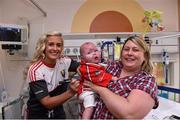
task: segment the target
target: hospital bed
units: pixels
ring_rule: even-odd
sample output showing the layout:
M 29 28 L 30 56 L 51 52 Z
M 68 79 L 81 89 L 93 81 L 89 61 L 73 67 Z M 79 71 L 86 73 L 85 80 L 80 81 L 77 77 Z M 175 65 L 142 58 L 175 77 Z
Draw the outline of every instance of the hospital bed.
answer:
M 21 96 L 17 98 L 14 98 L 5 102 L 1 102 L 0 105 L 0 109 L 1 107 L 0 112 L 0 119 L 22 119 L 23 117 L 22 111 L 24 103 L 24 99 L 23 101 L 24 98 Z
M 179 96 L 180 94 L 180 89 L 172 88 L 173 87 L 162 86 L 158 86 L 159 94 L 159 105 L 157 109 L 152 109 L 150 113 L 143 119 L 147 120 L 145 119 L 150 120 L 148 119 L 155 120 L 174 120 L 178 119 L 179 120 L 180 118 L 180 103 L 175 101 L 177 101 L 177 96 Z M 174 98 L 168 98 L 170 97 L 170 93 L 175 95 L 172 97 Z M 163 94 L 166 93 L 165 95 Z M 179 102 L 179 99 L 178 100 Z

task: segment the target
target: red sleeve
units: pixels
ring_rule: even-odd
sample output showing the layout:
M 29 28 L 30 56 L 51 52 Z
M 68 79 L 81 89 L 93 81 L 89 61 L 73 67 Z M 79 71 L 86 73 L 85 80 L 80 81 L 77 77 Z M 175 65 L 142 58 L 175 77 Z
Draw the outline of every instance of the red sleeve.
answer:
M 112 75 L 108 73 L 107 74 L 105 67 L 100 65 L 94 64 L 83 64 L 82 66 L 81 64 L 80 71 L 83 79 L 85 79 L 91 81 L 96 84 L 102 86 L 106 87 L 109 83 L 110 79 L 111 81 Z

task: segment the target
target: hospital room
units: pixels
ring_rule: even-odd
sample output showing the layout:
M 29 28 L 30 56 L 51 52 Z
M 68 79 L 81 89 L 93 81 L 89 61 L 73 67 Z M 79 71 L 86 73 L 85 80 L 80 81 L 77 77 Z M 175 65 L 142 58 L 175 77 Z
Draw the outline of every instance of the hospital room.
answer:
M 132 119 L 155 120 L 176 120 L 180 119 L 180 28 L 180 0 L 0 0 L 0 119 Z

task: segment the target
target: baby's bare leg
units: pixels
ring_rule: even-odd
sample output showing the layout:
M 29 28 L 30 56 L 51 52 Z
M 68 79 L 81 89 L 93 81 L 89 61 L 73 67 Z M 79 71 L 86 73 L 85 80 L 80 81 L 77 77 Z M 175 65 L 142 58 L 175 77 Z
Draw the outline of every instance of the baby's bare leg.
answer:
M 83 119 L 90 119 L 92 115 L 94 108 L 95 107 L 88 107 L 86 108 L 85 109 L 83 113 L 82 118 Z

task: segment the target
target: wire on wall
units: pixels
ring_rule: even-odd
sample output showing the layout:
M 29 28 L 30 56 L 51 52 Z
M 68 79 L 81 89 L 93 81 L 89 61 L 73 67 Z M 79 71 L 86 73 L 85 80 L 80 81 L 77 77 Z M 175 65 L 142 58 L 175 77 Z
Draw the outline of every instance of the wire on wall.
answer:
M 40 12 L 42 12 L 42 13 L 45 18 L 47 15 L 47 14 L 37 3 L 33 0 L 29 0 L 33 5 L 37 7 Z

